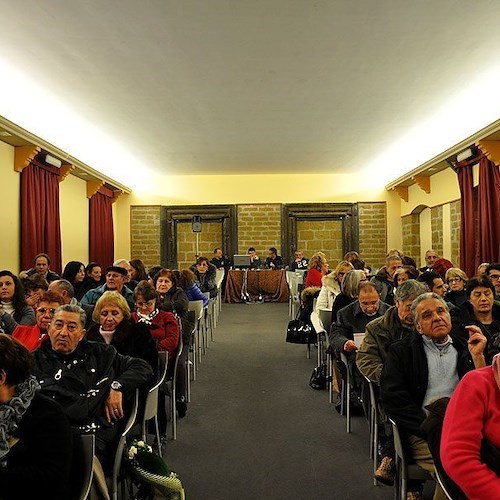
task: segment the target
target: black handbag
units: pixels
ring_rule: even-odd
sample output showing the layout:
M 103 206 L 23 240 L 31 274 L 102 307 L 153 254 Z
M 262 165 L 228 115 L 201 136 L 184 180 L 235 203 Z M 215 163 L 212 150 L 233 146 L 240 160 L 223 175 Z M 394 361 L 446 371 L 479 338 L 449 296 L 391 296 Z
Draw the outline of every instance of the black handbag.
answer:
M 312 326 L 300 319 L 300 308 L 294 320 L 289 321 L 287 328 L 286 337 L 286 342 L 290 343 L 301 344 L 305 344 L 314 343 L 315 333 Z

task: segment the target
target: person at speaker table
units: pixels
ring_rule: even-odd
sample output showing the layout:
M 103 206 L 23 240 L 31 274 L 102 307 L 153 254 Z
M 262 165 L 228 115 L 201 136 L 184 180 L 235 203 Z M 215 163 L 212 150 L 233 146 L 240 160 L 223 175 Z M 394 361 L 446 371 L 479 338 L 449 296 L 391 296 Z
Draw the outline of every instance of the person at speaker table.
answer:
M 204 307 L 207 307 L 209 303 L 209 298 L 202 292 L 198 286 L 195 281 L 195 276 L 193 272 L 189 269 L 184 269 L 180 271 L 175 270 L 174 273 L 176 276 L 179 285 L 184 291 L 189 301 L 193 301 L 202 300 Z
M 322 284 L 322 279 L 328 272 L 328 262 L 326 256 L 323 252 L 316 252 L 309 261 L 307 274 L 305 278 L 304 288 L 312 287 L 316 287 L 321 288 Z
M 57 279 L 60 279 L 60 276 L 56 273 L 50 270 L 51 259 L 46 253 L 40 253 L 35 256 L 33 263 L 35 265 L 26 273 L 28 277 L 34 275 L 35 273 L 38 274 L 47 280 L 48 283 Z
M 80 307 L 72 305 L 63 305 L 56 310 L 48 331 L 49 339 L 34 352 L 35 368 L 34 373 L 42 388 L 41 393 L 60 403 L 74 431 L 80 434 L 95 433 L 96 453 L 105 471 L 109 472 L 112 464 L 116 448 L 116 439 L 122 429 L 120 422 L 128 411 L 130 400 L 136 389 L 146 386 L 151 382 L 153 373 L 149 363 L 141 359 L 119 354 L 115 348 L 105 342 L 92 342 L 87 340 L 84 325 L 86 321 L 85 312 Z
M 125 284 L 128 280 L 128 272 L 126 268 L 118 266 L 109 266 L 106 270 L 106 281 L 104 285 L 89 290 L 83 297 L 81 301 L 82 305 L 90 305 L 94 306 L 99 298 L 107 291 L 116 291 L 124 296 L 129 306 L 130 310 L 134 310 L 134 304 L 133 293 Z
M 218 294 L 216 279 L 216 269 L 214 265 L 209 263 L 208 258 L 201 256 L 197 258 L 196 264 L 190 267 L 190 270 L 195 274 L 195 283 L 203 293 L 209 293 L 211 298 L 215 298 Z
M 376 275 L 371 278 L 371 280 L 376 286 L 382 301 L 390 305 L 394 305 L 394 290 L 395 286 L 394 281 L 394 275 L 397 269 L 403 267 L 402 257 L 398 254 L 394 254 L 386 256 L 386 263 L 379 271 Z
M 92 318 L 94 322 L 87 332 L 87 340 L 104 343 L 111 345 L 122 355 L 136 357 L 147 361 L 156 375 L 158 367 L 158 351 L 148 326 L 144 323 L 136 323 L 132 318 L 127 302 L 122 295 L 115 291 L 107 291 L 100 297 L 95 306 Z
M 468 278 L 464 271 L 458 268 L 451 268 L 446 271 L 445 279 L 448 289 L 444 297 L 446 301 L 458 307 L 460 307 L 468 301 L 465 289 Z
M 281 269 L 284 267 L 284 263 L 282 257 L 278 255 L 277 250 L 275 247 L 270 247 L 268 251 L 268 256 L 266 259 L 265 263 L 265 267 L 268 269 Z
M 218 247 L 216 248 L 215 248 L 213 253 L 213 257 L 210 262 L 210 263 L 214 265 L 217 269 L 222 270 L 222 269 L 226 271 L 231 267 L 231 263 L 230 259 L 225 256 L 223 252 L 222 248 Z
M 64 299 L 59 293 L 52 291 L 43 292 L 35 312 L 36 325 L 20 325 L 15 328 L 12 333 L 13 337 L 25 346 L 28 350 L 33 351 L 41 345 L 47 337 L 49 327 L 54 314 L 55 310 L 64 303 Z
M 484 350 L 486 346 L 486 339 L 477 326 L 468 326 L 469 337 L 467 341 L 457 336 L 451 335 L 451 319 L 447 304 L 441 296 L 431 292 L 419 295 L 410 306 L 414 324 L 418 333 L 414 333 L 403 339 L 392 344 L 382 371 L 380 383 L 383 407 L 387 415 L 395 421 L 412 458 L 419 466 L 433 475 L 435 470 L 433 459 L 420 427 L 426 417 L 425 406 L 436 399 L 451 396 L 459 381 L 468 371 L 485 366 Z M 434 499 L 445 499 L 444 493 L 437 484 Z
M 303 256 L 303 252 L 299 250 L 297 250 L 294 255 L 294 259 L 290 266 L 290 270 L 292 271 L 301 270 L 307 270 L 309 259 L 308 259 Z
M 64 500 L 70 498 L 69 491 L 70 471 L 73 447 L 73 438 L 68 420 L 59 404 L 41 394 L 39 385 L 33 374 L 33 359 L 28 350 L 13 338 L 4 334 L 0 334 L 0 497 L 4 500 L 20 500 L 43 499 Z
M 440 455 L 445 471 L 470 500 L 494 500 L 499 498 L 500 492 L 500 355 L 495 355 L 492 365 L 469 372 L 461 380 L 455 390 L 446 409 L 441 438 Z
M 4 270 L 0 272 L 0 331 L 10 334 L 19 325 L 33 325 L 35 322 L 35 317 L 33 309 L 27 304 L 23 287 L 18 277 L 8 270 Z
M 262 267 L 262 263 L 260 257 L 258 256 L 254 247 L 250 247 L 248 250 L 248 253 L 250 257 L 250 269 L 259 269 Z

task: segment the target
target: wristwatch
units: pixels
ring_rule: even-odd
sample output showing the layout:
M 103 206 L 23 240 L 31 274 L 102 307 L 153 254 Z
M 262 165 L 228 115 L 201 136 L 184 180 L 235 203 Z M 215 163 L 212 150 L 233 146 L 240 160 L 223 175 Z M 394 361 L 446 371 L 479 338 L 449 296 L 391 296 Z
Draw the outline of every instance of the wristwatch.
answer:
M 111 384 L 111 389 L 121 392 L 123 389 L 123 387 L 121 383 L 115 380 Z

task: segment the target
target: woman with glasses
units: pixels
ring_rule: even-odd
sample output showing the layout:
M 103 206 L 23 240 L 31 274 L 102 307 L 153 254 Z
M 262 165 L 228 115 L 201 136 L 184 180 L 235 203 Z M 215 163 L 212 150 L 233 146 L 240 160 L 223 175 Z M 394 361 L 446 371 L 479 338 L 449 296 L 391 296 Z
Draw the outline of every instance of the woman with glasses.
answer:
M 444 297 L 446 301 L 451 303 L 457 307 L 461 307 L 468 300 L 465 289 L 468 278 L 464 271 L 458 268 L 452 267 L 446 271 L 445 278 L 445 282 L 448 286 L 448 291 Z
M 55 311 L 59 306 L 64 304 L 64 299 L 59 293 L 52 291 L 46 291 L 41 294 L 38 304 L 35 310 L 35 315 L 36 325 L 18 325 L 11 335 L 15 338 L 31 351 L 36 350 L 47 337 L 47 333 Z
M 178 323 L 173 313 L 158 309 L 157 304 L 158 295 L 154 287 L 148 281 L 144 280 L 139 282 L 134 292 L 134 298 L 136 306 L 136 312 L 132 312 L 132 318 L 135 323 L 143 324 L 149 327 L 152 336 L 156 343 L 158 351 L 167 351 L 169 361 L 173 360 L 176 352 L 179 341 L 180 332 Z

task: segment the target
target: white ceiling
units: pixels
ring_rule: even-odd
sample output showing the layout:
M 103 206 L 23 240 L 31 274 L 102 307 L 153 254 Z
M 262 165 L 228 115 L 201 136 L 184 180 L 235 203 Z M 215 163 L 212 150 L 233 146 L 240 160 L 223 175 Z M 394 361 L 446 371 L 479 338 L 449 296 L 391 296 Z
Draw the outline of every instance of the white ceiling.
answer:
M 94 167 L 105 168 L 95 157 L 96 151 L 106 151 L 123 170 L 128 164 L 169 173 L 348 173 L 384 161 L 392 179 L 426 161 L 500 116 L 499 99 L 488 94 L 488 106 L 481 100 L 492 89 L 488 85 L 498 74 L 498 63 L 500 50 L 500 1 L 475 0 L 196 0 L 0 0 L 0 100 L 0 114 L 24 127 Z M 470 90 L 482 112 L 470 120 L 465 113 L 472 107 L 462 101 Z M 25 90 L 22 96 L 13 95 L 28 81 L 35 84 L 42 94 Z M 47 124 L 50 115 L 57 118 L 56 126 Z M 29 112 L 20 113 L 22 103 L 29 104 Z M 110 174 L 120 177 L 116 164 Z

